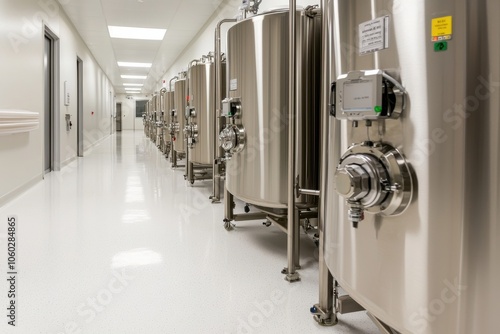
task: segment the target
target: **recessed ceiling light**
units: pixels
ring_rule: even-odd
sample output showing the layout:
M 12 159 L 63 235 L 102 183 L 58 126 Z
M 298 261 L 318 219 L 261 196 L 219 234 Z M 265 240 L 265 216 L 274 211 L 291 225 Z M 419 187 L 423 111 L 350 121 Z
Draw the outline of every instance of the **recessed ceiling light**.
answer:
M 140 94 L 140 92 L 136 91 L 128 91 L 125 93 L 130 94 Z
M 152 66 L 152 64 L 151 63 L 147 63 L 129 62 L 117 62 L 119 67 L 135 67 L 148 68 Z
M 111 38 L 133 39 L 150 40 L 163 40 L 164 36 L 166 32 L 166 29 L 139 28 L 132 27 L 112 26 L 108 26 L 109 33 Z
M 128 79 L 146 79 L 147 77 L 148 76 L 134 75 L 121 75 L 121 78 Z
M 122 85 L 127 86 L 134 86 L 141 87 L 145 84 L 135 83 L 125 83 Z
M 125 90 L 130 91 L 128 90 L 133 91 L 140 91 L 143 89 L 141 88 L 125 88 Z

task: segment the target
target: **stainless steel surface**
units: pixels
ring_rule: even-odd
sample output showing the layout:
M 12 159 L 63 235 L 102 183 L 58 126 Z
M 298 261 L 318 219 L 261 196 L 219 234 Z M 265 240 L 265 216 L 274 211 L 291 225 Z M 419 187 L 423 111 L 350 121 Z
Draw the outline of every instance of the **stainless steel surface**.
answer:
M 226 178 L 226 186 L 232 194 L 248 203 L 275 208 L 286 208 L 288 203 L 288 108 L 289 104 L 288 83 L 282 79 L 288 77 L 289 69 L 288 55 L 289 45 L 288 11 L 280 11 L 255 16 L 239 22 L 228 30 L 227 79 L 229 92 L 228 98 L 240 98 L 242 107 L 240 115 L 230 117 L 232 124 L 243 127 L 245 134 L 245 146 L 241 152 L 235 153 L 227 163 Z M 296 169 L 302 187 L 309 189 L 317 189 L 318 185 L 319 114 L 320 34 L 320 17 L 309 18 L 304 11 L 297 11 L 297 61 L 296 72 L 298 85 L 296 95 L 297 110 Z M 316 198 L 302 195 L 296 203 L 316 203 Z
M 165 103 L 165 116 L 166 128 L 165 139 L 167 142 L 168 148 L 166 153 L 168 158 L 169 152 L 173 152 L 170 156 L 172 161 L 173 157 L 173 153 L 174 149 L 173 146 L 174 128 L 173 124 L 174 120 L 173 114 L 174 104 L 174 91 L 166 91 L 164 99 Z
M 295 252 L 295 247 L 296 236 L 299 232 L 299 221 L 295 204 L 296 199 L 295 196 L 296 160 L 296 125 L 297 121 L 295 117 L 296 113 L 296 99 L 297 83 L 296 76 L 297 60 L 296 62 L 297 55 L 296 44 L 297 30 L 296 15 L 288 15 L 289 22 L 288 43 L 288 119 L 288 166 L 287 185 L 288 189 L 287 204 L 287 227 L 288 231 L 287 236 L 287 273 L 286 280 L 290 282 L 300 281 L 300 277 L 296 270 L 295 264 L 299 255 Z M 296 13 L 296 1 L 289 0 L 289 13 Z
M 320 176 L 320 191 L 321 195 L 319 199 L 318 214 L 319 258 L 318 257 L 319 277 L 319 299 L 318 303 L 310 308 L 315 320 L 321 325 L 329 326 L 337 324 L 337 315 L 334 309 L 334 283 L 333 277 L 325 262 L 325 246 L 324 242 L 325 238 L 325 210 L 327 202 L 327 181 L 328 169 L 326 164 L 328 160 L 329 128 L 328 123 L 330 89 L 321 89 L 321 148 L 320 163 L 321 161 Z M 330 53 L 331 41 L 329 37 L 332 20 L 330 16 L 332 13 L 328 9 L 329 0 L 321 0 L 322 19 L 322 40 L 321 63 L 322 67 L 321 80 L 321 87 L 325 88 L 330 87 L 330 74 L 331 60 Z M 327 203 L 330 205 L 336 205 L 333 203 Z M 335 145 L 334 141 L 331 145 Z
M 187 82 L 187 78 L 182 78 L 174 81 L 174 125 L 174 131 L 175 133 L 173 141 L 174 145 L 174 150 L 179 153 L 179 152 L 186 153 L 186 145 L 183 130 L 186 125 L 185 111 L 187 104 L 186 100 L 188 91 Z
M 160 109 L 162 113 L 163 118 L 162 123 L 162 139 L 161 150 L 168 158 L 171 148 L 171 143 L 172 145 L 170 131 L 171 119 L 169 107 L 169 94 L 174 94 L 169 92 L 164 87 L 160 92 L 161 100 Z
M 328 174 L 326 189 L 324 257 L 329 269 L 349 295 L 382 322 L 401 333 L 497 333 L 497 316 L 500 311 L 500 294 L 496 286 L 500 280 L 500 238 L 498 218 L 500 213 L 500 134 L 500 62 L 498 56 L 500 52 L 500 22 L 496 16 L 500 9 L 500 4 L 497 0 L 389 1 L 336 0 L 329 2 L 332 49 L 329 56 L 333 62 L 330 72 L 330 83 L 349 71 L 377 69 L 386 71 L 404 86 L 408 94 L 406 109 L 399 119 L 375 121 L 368 129 L 362 121 L 355 127 L 347 120 L 338 121 L 331 116 L 329 121 Z M 386 143 L 397 149 L 405 158 L 412 170 L 414 185 L 414 197 L 406 210 L 397 216 L 385 216 L 366 212 L 357 229 L 353 229 L 348 218 L 348 206 L 335 190 L 334 168 L 351 145 L 366 141 Z M 359 54 L 359 25 L 385 15 L 389 16 L 389 44 L 387 49 L 363 55 Z M 453 16 L 453 37 L 444 44 L 435 44 L 431 38 L 432 19 Z
M 215 114 L 215 104 L 214 99 L 216 98 L 215 83 L 215 64 L 212 57 L 201 61 L 190 67 L 189 72 L 189 90 L 190 100 L 189 104 L 193 114 L 190 118 L 191 131 L 193 131 L 192 148 L 190 145 L 190 161 L 197 164 L 212 164 L 214 159 L 215 153 L 214 149 L 215 143 L 216 133 Z M 221 89 L 225 90 L 225 85 L 221 85 Z M 225 73 L 225 67 L 223 64 L 223 73 Z
M 365 310 L 364 308 L 348 295 L 343 295 L 345 296 L 340 296 L 338 299 L 337 310 L 339 314 L 345 314 L 357 312 Z
M 213 150 L 215 155 L 213 162 L 213 181 L 212 194 L 211 196 L 212 202 L 219 202 L 221 195 L 221 182 L 223 170 L 225 167 L 225 163 L 221 159 L 223 156 L 223 151 L 218 144 L 218 136 L 224 125 L 223 120 L 220 115 L 221 109 L 221 100 L 226 97 L 226 89 L 222 89 L 224 83 L 225 85 L 225 74 L 222 70 L 222 64 L 223 58 L 221 52 L 221 26 L 226 23 L 232 23 L 236 22 L 236 19 L 223 19 L 217 23 L 214 35 L 215 67 L 215 85 L 216 87 L 214 105 L 214 122 L 216 129 L 213 141 L 214 146 Z
M 364 219 L 364 210 L 373 213 L 379 213 L 384 216 L 399 215 L 406 209 L 411 201 L 414 189 L 410 169 L 403 156 L 398 150 L 387 144 L 381 143 L 364 142 L 352 146 L 345 152 L 340 161 L 334 176 L 334 184 L 338 194 L 345 198 L 351 214 L 352 221 L 355 226 Z M 356 213 L 354 218 L 352 212 Z
M 236 214 L 234 216 L 234 221 L 245 221 L 252 220 L 265 219 L 267 215 L 266 213 L 257 212 L 255 213 Z
M 381 334 L 398 334 L 398 333 L 388 326 L 380 321 L 380 320 L 368 312 L 367 313 L 368 317 L 373 321 L 379 330 Z

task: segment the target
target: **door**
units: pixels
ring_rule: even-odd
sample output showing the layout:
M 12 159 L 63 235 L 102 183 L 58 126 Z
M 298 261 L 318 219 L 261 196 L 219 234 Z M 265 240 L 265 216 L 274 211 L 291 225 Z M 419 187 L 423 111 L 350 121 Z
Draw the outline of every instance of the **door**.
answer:
M 121 103 L 117 103 L 116 106 L 116 131 L 122 131 L 122 111 L 121 109 L 122 105 Z
M 83 157 L 84 146 L 83 143 L 83 61 L 77 56 L 77 153 L 78 157 Z
M 44 100 L 45 100 L 44 113 L 44 172 L 49 173 L 53 168 L 52 132 L 53 112 L 53 80 L 54 76 L 53 69 L 53 57 L 52 40 L 47 36 L 45 36 L 44 72 L 45 79 L 44 88 L 45 95 Z

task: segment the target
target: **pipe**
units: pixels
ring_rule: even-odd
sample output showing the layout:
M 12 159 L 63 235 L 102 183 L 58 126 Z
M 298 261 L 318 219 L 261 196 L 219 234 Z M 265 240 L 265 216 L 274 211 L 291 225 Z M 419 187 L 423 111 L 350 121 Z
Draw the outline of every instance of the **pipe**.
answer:
M 236 19 L 223 19 L 217 23 L 215 31 L 214 46 L 215 56 L 215 86 L 214 117 L 214 125 L 216 129 L 214 134 L 213 147 L 214 156 L 213 159 L 213 178 L 212 197 L 211 195 L 212 202 L 220 202 L 221 185 L 220 187 L 221 179 L 221 175 L 219 156 L 218 136 L 221 130 L 220 119 L 220 114 L 222 98 L 221 96 L 222 84 L 221 47 L 221 26 L 225 23 L 233 23 L 237 21 Z
M 296 113 L 296 27 L 296 0 L 290 0 L 289 3 L 289 134 L 288 139 L 289 143 L 288 150 L 288 233 L 287 245 L 288 265 L 286 280 L 292 283 L 301 279 L 296 271 L 296 244 L 298 232 L 298 220 L 296 216 L 295 199 L 295 153 L 296 121 L 295 117 Z
M 329 12 L 327 8 L 328 0 L 321 0 L 321 8 L 323 12 L 322 19 L 322 69 L 323 69 L 321 81 L 321 128 L 320 135 L 321 139 L 320 148 L 321 152 L 320 161 L 320 194 L 318 211 L 319 249 L 319 302 L 312 309 L 316 321 L 323 325 L 334 325 L 338 322 L 335 307 L 335 299 L 337 295 L 336 284 L 325 262 L 325 219 L 327 196 L 327 173 L 329 133 L 329 106 L 330 84 L 330 74 L 331 68 L 329 51 L 330 46 L 328 25 L 330 18 Z
M 318 196 L 318 197 L 320 196 L 320 192 L 319 190 L 315 190 L 303 189 L 299 188 L 298 191 L 299 195 L 305 195 Z
M 173 80 L 176 80 L 180 78 L 178 76 L 174 76 L 171 80 L 170 78 L 169 85 L 169 91 L 172 92 L 172 86 L 171 84 Z
M 174 145 L 173 140 L 171 135 L 172 154 L 171 157 L 171 167 L 173 168 L 177 168 L 177 153 L 174 148 Z M 180 79 L 179 78 L 179 76 L 175 76 L 169 80 L 169 88 L 172 93 L 172 81 Z M 171 123 L 172 129 L 174 125 L 174 122 Z M 172 112 L 172 110 L 168 111 L 171 112 Z
M 193 164 L 189 161 L 190 151 L 189 139 L 186 133 L 186 127 L 191 127 L 191 121 L 185 111 L 183 111 L 184 117 L 186 118 L 185 127 L 184 129 L 179 129 L 184 132 L 184 137 L 186 142 L 185 144 L 186 150 L 185 175 L 188 182 L 194 182 Z M 190 109 L 190 93 L 189 88 L 190 80 L 189 76 L 191 75 L 190 71 L 192 66 L 198 64 L 201 60 L 195 59 L 188 63 L 188 68 L 186 77 L 187 79 L 187 83 L 186 96 L 188 97 L 186 103 L 186 107 Z

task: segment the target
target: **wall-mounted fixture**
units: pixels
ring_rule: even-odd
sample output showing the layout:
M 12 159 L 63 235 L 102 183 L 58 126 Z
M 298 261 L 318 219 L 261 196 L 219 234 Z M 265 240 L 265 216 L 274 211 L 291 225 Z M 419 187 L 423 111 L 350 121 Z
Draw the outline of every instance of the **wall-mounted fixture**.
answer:
M 64 84 L 64 102 L 65 106 L 69 106 L 70 104 L 70 100 L 69 85 L 67 81 L 65 81 Z
M 0 135 L 19 133 L 31 131 L 38 129 L 39 125 L 39 112 L 34 112 L 22 110 L 4 110 L 0 109 Z
M 66 131 L 70 131 L 72 126 L 71 118 L 71 114 L 65 114 L 66 126 Z

